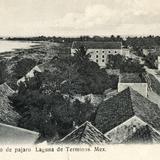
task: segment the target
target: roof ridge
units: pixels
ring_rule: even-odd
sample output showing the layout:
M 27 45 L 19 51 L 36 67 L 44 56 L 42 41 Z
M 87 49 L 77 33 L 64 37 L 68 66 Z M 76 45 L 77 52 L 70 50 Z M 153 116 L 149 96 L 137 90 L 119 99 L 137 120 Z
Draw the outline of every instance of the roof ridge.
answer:
M 110 141 L 111 141 L 109 137 L 107 136 L 106 136 L 94 126 L 90 123 L 92 122 L 87 121 L 83 124 L 85 124 L 85 126 L 82 133 L 81 133 L 79 141 L 80 142 L 83 136 L 85 131 L 86 131 L 87 127 L 89 127 L 87 128 L 91 127 L 97 132 L 100 134 L 101 134 L 107 139 Z
M 134 109 L 132 101 L 132 91 L 131 93 L 132 88 L 130 87 L 128 87 L 129 92 L 130 94 L 129 98 L 130 98 L 131 105 L 131 109 L 134 115 L 135 115 Z
M 27 131 L 26 132 L 35 134 L 39 135 L 39 132 L 33 131 L 23 128 L 11 125 L 3 123 L 0 123 L 0 126 L 3 126 L 11 128 L 17 129 L 21 131 L 25 131 L 23 132 Z
M 145 124 L 143 127 L 148 127 L 149 131 L 152 129 L 153 130 L 158 134 L 160 135 L 160 132 L 149 124 L 149 123 L 144 121 L 139 117 L 137 115 L 133 116 L 135 117 L 141 121 Z M 128 139 L 130 136 L 127 136 Z
M 79 130 L 79 128 L 83 127 L 87 121 L 82 124 L 77 128 L 76 128 L 64 137 L 59 141 L 62 141 L 73 133 L 78 130 Z
M 84 124 L 83 122 L 84 128 L 81 134 L 80 133 L 79 142 L 80 142 L 87 127 L 87 126 L 89 123 L 87 120 Z M 82 127 L 82 126 L 81 125 L 81 127 Z

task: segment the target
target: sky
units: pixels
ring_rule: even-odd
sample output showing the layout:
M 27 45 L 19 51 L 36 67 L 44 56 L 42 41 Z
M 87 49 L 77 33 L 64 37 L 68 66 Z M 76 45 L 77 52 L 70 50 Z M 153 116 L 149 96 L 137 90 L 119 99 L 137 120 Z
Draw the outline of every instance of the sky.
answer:
M 160 0 L 0 0 L 0 36 L 38 36 L 42 35 L 47 36 L 62 36 L 97 35 L 101 36 L 116 35 L 160 35 Z

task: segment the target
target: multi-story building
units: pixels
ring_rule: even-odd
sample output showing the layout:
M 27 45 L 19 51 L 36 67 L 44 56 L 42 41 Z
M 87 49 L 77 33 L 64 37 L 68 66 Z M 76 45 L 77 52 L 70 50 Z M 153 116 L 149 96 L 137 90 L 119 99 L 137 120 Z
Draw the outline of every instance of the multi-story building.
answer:
M 73 56 L 77 49 L 81 47 L 82 46 L 84 46 L 87 51 L 87 54 L 90 54 L 90 59 L 95 62 L 101 67 L 105 67 L 108 59 L 108 55 L 113 54 L 111 55 L 121 54 L 122 56 L 122 43 L 120 42 L 99 42 L 83 41 L 85 42 L 80 41 L 77 41 L 73 42 L 71 49 L 71 55 Z

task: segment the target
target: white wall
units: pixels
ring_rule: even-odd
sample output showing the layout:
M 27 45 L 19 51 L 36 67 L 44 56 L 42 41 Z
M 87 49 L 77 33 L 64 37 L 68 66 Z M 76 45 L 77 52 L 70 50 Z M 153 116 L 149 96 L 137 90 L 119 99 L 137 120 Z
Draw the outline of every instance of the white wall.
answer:
M 109 54 L 115 55 L 118 54 L 122 54 L 122 49 L 89 49 L 88 48 L 87 53 L 91 55 L 90 59 L 95 62 L 98 63 L 99 66 L 101 67 L 105 67 L 108 59 L 107 58 Z M 73 56 L 76 51 L 76 49 L 71 49 L 71 55 Z M 97 55 L 98 57 L 98 58 L 96 57 Z M 103 57 L 104 55 L 104 59 Z
M 158 70 L 160 70 L 160 56 L 158 56 Z
M 122 55 L 126 57 L 131 57 L 130 50 L 126 48 L 123 48 L 122 51 Z
M 146 83 L 118 83 L 118 92 L 120 92 L 127 88 L 128 87 L 130 87 L 145 97 L 147 97 L 147 92 L 148 84 Z
M 147 56 L 149 54 L 149 50 L 147 49 L 143 49 L 143 51 L 142 51 L 145 56 Z
M 114 144 L 123 143 L 128 137 L 132 135 L 139 129 L 143 126 L 146 126 L 146 123 L 141 120 L 141 119 L 136 116 L 134 116 L 132 117 L 119 125 L 114 128 L 108 132 L 104 134 L 105 136 L 110 138 L 111 139 L 111 143 Z

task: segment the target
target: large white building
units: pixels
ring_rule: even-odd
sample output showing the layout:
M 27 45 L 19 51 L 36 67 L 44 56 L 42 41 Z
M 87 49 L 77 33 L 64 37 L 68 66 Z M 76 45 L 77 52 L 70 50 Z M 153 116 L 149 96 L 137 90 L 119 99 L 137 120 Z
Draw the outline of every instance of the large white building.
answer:
M 86 48 L 87 52 L 87 54 L 90 54 L 90 59 L 95 62 L 101 67 L 105 67 L 108 59 L 108 55 L 113 54 L 111 55 L 122 54 L 120 55 L 124 54 L 122 52 L 122 43 L 120 42 L 99 42 L 83 41 L 84 42 L 80 41 L 76 41 L 74 42 L 73 43 L 71 49 L 71 55 L 73 56 L 77 49 L 81 47 L 82 46 L 84 46 Z

